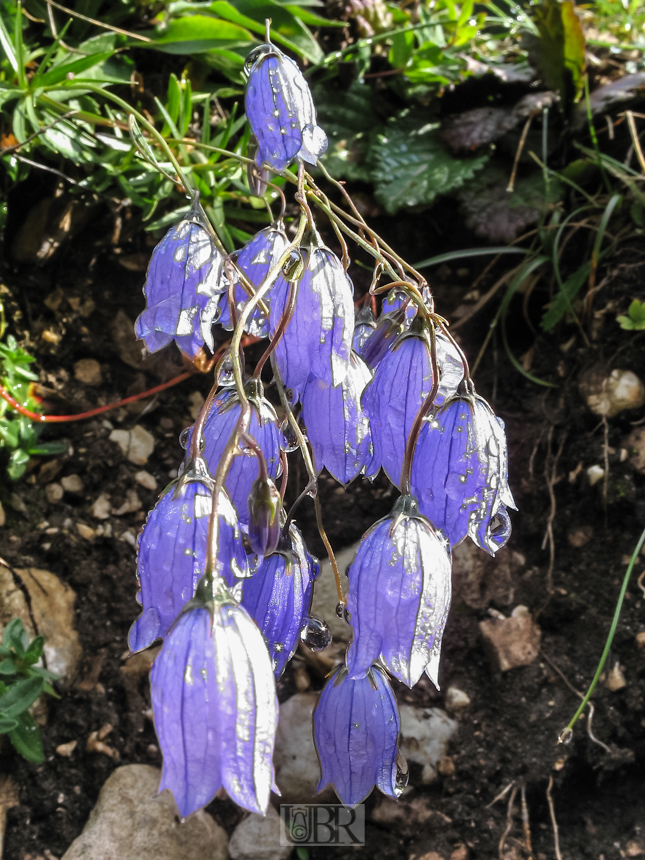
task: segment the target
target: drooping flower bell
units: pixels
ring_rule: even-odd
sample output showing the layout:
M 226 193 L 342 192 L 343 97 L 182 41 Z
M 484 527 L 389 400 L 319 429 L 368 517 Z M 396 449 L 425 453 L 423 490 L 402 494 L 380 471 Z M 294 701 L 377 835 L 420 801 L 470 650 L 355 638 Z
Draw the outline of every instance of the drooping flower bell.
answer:
M 265 228 L 255 235 L 239 253 L 235 260 L 238 269 L 243 272 L 254 287 L 260 287 L 269 272 L 279 260 L 288 243 L 282 224 L 278 223 Z M 218 321 L 225 329 L 233 329 L 229 304 L 229 294 L 233 296 L 238 318 L 241 311 L 249 300 L 249 296 L 241 283 L 236 283 L 220 296 L 220 313 Z M 246 329 L 251 336 L 268 337 L 269 325 L 267 317 L 262 314 L 260 308 L 254 308 Z M 263 300 L 266 305 L 270 306 L 270 292 Z
M 256 622 L 263 634 L 273 661 L 276 678 L 280 676 L 297 648 L 300 632 L 308 616 L 314 581 L 320 570 L 319 562 L 306 550 L 300 530 L 292 523 L 288 532 L 274 554 L 263 560 L 254 576 L 244 582 L 242 596 L 242 604 Z
M 227 596 L 225 588 L 216 585 L 217 591 L 211 600 L 194 599 L 180 616 L 167 635 L 151 671 L 151 689 L 155 726 L 163 758 L 160 790 L 168 788 L 172 791 L 181 816 L 185 817 L 206 805 L 223 786 L 233 801 L 245 809 L 262 814 L 266 812 L 273 783 L 272 757 L 278 713 L 276 691 L 271 660 L 258 627 L 243 608 Z
M 255 160 L 261 173 L 264 163 L 279 171 L 287 167 L 296 157 L 314 165 L 327 148 L 328 143 L 326 133 L 316 124 L 316 112 L 309 87 L 297 64 L 268 42 L 254 48 L 248 56 L 244 67 L 248 75 L 245 104 L 247 117 L 257 144 Z
M 190 462 L 182 477 L 171 483 L 149 515 L 138 541 L 138 576 L 140 592 L 137 598 L 143 607 L 142 615 L 134 622 L 129 634 L 130 649 L 134 652 L 149 647 L 158 637 L 164 637 L 186 603 L 193 597 L 197 583 L 204 572 L 207 554 L 208 521 L 212 510 L 213 483 L 207 472 L 204 461 L 198 458 Z M 236 513 L 227 493 L 222 491 L 218 505 L 219 526 L 216 571 L 233 589 L 237 580 L 249 576 L 249 568 Z
M 378 465 L 372 470 L 373 448 L 369 422 L 361 407 L 361 396 L 366 385 L 370 382 L 372 377 L 368 367 L 356 353 L 352 352 L 347 376 L 339 386 L 333 387 L 330 383 L 311 375 L 302 395 L 302 415 L 313 450 L 316 470 L 320 471 L 324 466 L 341 484 L 347 484 L 364 471 L 370 476 L 378 472 Z
M 402 468 L 407 440 L 419 410 L 433 388 L 433 377 L 429 336 L 423 331 L 423 325 L 415 322 L 411 330 L 401 335 L 379 363 L 371 383 L 366 387 L 362 400 L 363 409 L 369 417 L 374 445 L 374 461 L 382 466 L 395 486 L 400 486 Z
M 359 354 L 371 369 L 375 370 L 383 358 L 392 347 L 397 338 L 404 330 L 406 317 L 405 312 L 399 308 L 389 313 L 381 314 L 373 330 L 363 341 L 358 350 Z
M 353 806 L 363 800 L 375 786 L 394 799 L 400 796 L 405 785 L 399 772 L 403 770 L 401 756 L 397 752 L 399 729 L 399 716 L 396 701 L 386 677 L 377 667 L 371 667 L 366 676 L 359 679 L 350 679 L 346 667 L 341 666 L 330 677 L 322 691 L 314 715 L 314 738 L 322 772 L 318 790 L 332 783 L 340 800 L 347 806 Z
M 276 360 L 286 386 L 300 395 L 311 374 L 335 387 L 341 384 L 348 372 L 354 325 L 353 286 L 340 261 L 332 251 L 320 243 L 319 237 L 314 233 L 309 248 L 303 249 L 304 271 L 297 283 L 297 294 L 293 314 L 275 350 Z M 287 281 L 281 278 L 276 283 L 272 291 L 270 319 L 271 333 L 273 338 L 288 305 L 290 289 Z
M 218 294 L 227 286 L 222 277 L 222 257 L 213 240 L 205 215 L 196 201 L 187 216 L 175 227 L 171 228 L 153 252 L 143 292 L 146 298 L 146 308 L 139 316 L 135 324 L 136 336 L 143 340 L 150 352 L 155 352 L 174 340 L 182 351 L 193 358 L 205 342 L 211 347 L 213 343 L 211 329 L 217 310 Z
M 421 430 L 412 465 L 411 478 L 412 491 L 418 499 L 421 512 L 438 528 L 442 530 L 452 547 L 469 535 L 477 545 L 493 554 L 506 543 L 510 535 L 510 522 L 506 507 L 515 507 L 508 485 L 506 440 L 503 425 L 483 399 L 475 395 L 464 394 L 450 398 L 425 421 Z
M 248 431 L 263 453 L 269 477 L 274 480 L 280 473 L 280 449 L 284 442 L 284 437 L 278 425 L 276 412 L 263 395 L 263 388 L 260 380 L 250 379 L 246 386 L 246 393 L 251 405 L 251 415 Z M 211 473 L 214 474 L 240 416 L 241 407 L 237 395 L 228 389 L 218 394 L 204 424 L 203 431 L 204 448 L 202 453 Z M 226 478 L 225 483 L 242 525 L 247 526 L 249 521 L 248 500 L 253 483 L 259 476 L 259 463 L 254 453 L 241 442 L 238 447 L 243 453 L 234 458 Z M 188 438 L 189 444 L 192 439 L 192 428 Z
M 441 641 L 451 600 L 451 563 L 447 543 L 420 513 L 416 502 L 411 496 L 403 496 L 396 503 L 391 514 L 378 522 L 366 533 L 348 570 L 349 588 L 347 607 L 354 630 L 354 638 L 348 649 L 347 662 L 350 677 L 362 678 L 373 663 L 380 658 L 392 675 L 410 687 L 417 683 L 425 669 L 437 688 Z

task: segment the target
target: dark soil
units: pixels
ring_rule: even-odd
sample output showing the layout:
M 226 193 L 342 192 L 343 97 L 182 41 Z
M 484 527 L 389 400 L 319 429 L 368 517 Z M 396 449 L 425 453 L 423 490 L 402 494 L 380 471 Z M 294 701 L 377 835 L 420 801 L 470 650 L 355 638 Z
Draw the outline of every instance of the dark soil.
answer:
M 581 719 L 569 745 L 557 745 L 558 736 L 572 716 L 595 671 L 611 621 L 626 564 L 645 522 L 644 478 L 624 453 L 628 434 L 643 418 L 643 409 L 621 413 L 604 424 L 587 407 L 578 387 L 582 372 L 594 366 L 629 369 L 645 380 L 643 336 L 622 331 L 614 320 L 633 297 L 644 298 L 645 254 L 628 244 L 601 274 L 604 286 L 596 296 L 592 339 L 588 347 L 573 326 L 547 339 L 535 336 L 524 322 L 520 298 L 508 326 L 514 351 L 531 361 L 531 373 L 557 383 L 558 388 L 539 388 L 514 370 L 494 337 L 476 376 L 478 390 L 507 422 L 510 451 L 510 480 L 519 510 L 513 517 L 513 537 L 501 555 L 516 552 L 524 557 L 503 583 L 496 581 L 494 568 L 478 602 L 457 591 L 446 634 L 442 670 L 442 692 L 454 685 L 467 692 L 472 704 L 462 717 L 439 782 L 421 791 L 429 796 L 434 814 L 412 832 L 368 823 L 366 847 L 351 857 L 406 858 L 434 851 L 444 858 L 556 858 L 550 799 L 557 824 L 561 857 L 599 860 L 645 855 L 645 650 L 637 647 L 636 635 L 645 630 L 644 593 L 637 583 L 644 561 L 637 562 L 607 666 L 620 665 L 627 684 L 613 693 L 601 682 L 594 696 L 593 730 Z M 76 623 L 85 654 L 80 676 L 49 703 L 43 734 L 46 759 L 42 766 L 28 765 L 4 745 L 0 768 L 19 785 L 19 805 L 8 811 L 5 860 L 59 859 L 81 831 L 109 773 L 121 763 L 162 764 L 151 720 L 146 665 L 126 663 L 128 629 L 137 613 L 133 540 L 158 494 L 133 482 L 137 470 L 108 439 L 110 426 L 128 428 L 139 422 L 155 436 L 156 448 L 146 467 L 163 489 L 180 459 L 179 432 L 191 422 L 188 397 L 209 390 L 208 378 L 197 376 L 154 397 L 85 422 L 48 427 L 43 438 L 68 440 L 70 450 L 55 462 L 35 462 L 26 480 L 0 487 L 7 523 L 0 531 L 0 555 L 10 567 L 35 566 L 53 571 L 76 591 Z M 4 297 L 15 333 L 25 337 L 42 373 L 47 411 L 74 413 L 144 390 L 181 372 L 181 359 L 172 351 L 137 367 L 137 355 L 115 342 L 114 324 L 124 313 L 131 323 L 142 307 L 141 285 L 150 248 L 142 233 L 127 224 L 118 238 L 109 212 L 95 209 L 93 221 L 44 266 L 9 266 L 3 276 L 11 297 Z M 528 607 L 542 629 L 541 655 L 533 664 L 501 674 L 490 669 L 478 626 L 495 609 L 508 615 L 520 603 Z M 330 541 L 337 549 L 354 542 L 367 527 L 390 510 L 393 498 L 382 478 L 375 487 L 360 481 L 343 492 L 330 480 L 322 480 L 321 494 Z M 443 249 L 433 223 L 418 215 L 378 225 L 413 260 Z M 465 302 L 478 268 L 443 268 L 433 286 L 438 310 L 449 318 Z M 118 507 L 133 486 L 142 502 L 141 510 L 108 519 L 113 535 L 87 540 L 78 533 L 77 524 L 99 527 L 89 508 L 102 492 Z M 469 357 L 475 358 L 495 310 L 488 307 L 457 332 Z M 45 484 L 78 473 L 85 485 L 84 495 L 48 504 Z M 85 357 L 99 360 L 103 383 L 94 388 L 74 380 L 74 363 Z M 441 706 L 445 696 L 423 681 L 412 691 L 397 689 L 399 700 Z M 242 815 L 229 801 L 215 801 L 208 810 L 230 831 Z M 85 751 L 89 734 L 111 724 L 105 742 L 114 755 Z M 322 553 L 311 511 L 304 506 L 299 520 L 314 551 Z M 608 480 L 589 485 L 587 467 L 609 463 Z M 289 670 L 279 687 L 282 700 L 296 690 Z M 69 758 L 56 754 L 55 748 L 74 739 L 79 742 Z M 12 492 L 26 504 L 26 514 L 12 509 Z M 320 688 L 323 678 L 310 671 L 313 689 Z M 368 816 L 379 798 L 368 800 Z M 300 476 L 293 470 L 294 493 Z

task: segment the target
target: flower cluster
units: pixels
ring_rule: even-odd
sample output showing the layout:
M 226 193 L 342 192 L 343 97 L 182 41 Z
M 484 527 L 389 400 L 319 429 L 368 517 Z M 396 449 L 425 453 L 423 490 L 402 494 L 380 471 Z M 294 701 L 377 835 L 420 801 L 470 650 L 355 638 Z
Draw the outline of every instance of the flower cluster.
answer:
M 303 166 L 316 163 L 326 146 L 307 84 L 296 65 L 269 42 L 254 50 L 247 60 L 246 111 L 252 134 L 251 193 L 264 194 L 272 172 L 297 182 L 295 234 L 291 240 L 282 219 L 261 230 L 237 253 L 227 255 L 196 198 L 188 215 L 164 237 L 153 253 L 145 287 L 146 306 L 135 329 L 151 353 L 173 340 L 186 356 L 214 357 L 216 382 L 196 421 L 182 437 L 186 454 L 177 479 L 162 493 L 138 540 L 139 615 L 128 640 L 133 652 L 164 640 L 150 676 L 155 723 L 164 760 L 161 787 L 171 789 L 183 817 L 207 804 L 222 787 L 240 807 L 264 813 L 273 785 L 272 757 L 277 719 L 276 683 L 301 641 L 316 649 L 331 641 L 327 624 L 309 613 L 319 567 L 284 502 L 290 454 L 299 450 L 310 479 L 304 494 L 312 497 L 321 523 L 315 481 L 324 468 L 343 486 L 360 477 L 374 479 L 381 469 L 401 493 L 391 513 L 366 532 L 348 569 L 349 593 L 339 586 L 339 609 L 354 633 L 344 661 L 327 679 L 314 716 L 314 737 L 322 769 L 320 788 L 332 782 L 343 804 L 358 804 L 375 786 L 395 799 L 404 790 L 407 767 L 398 751 L 399 717 L 390 677 L 412 687 L 425 672 L 438 687 L 441 644 L 451 601 L 451 548 L 467 537 L 493 555 L 511 535 L 507 509 L 514 506 L 508 484 L 505 427 L 475 390 L 461 351 L 435 310 L 426 282 L 372 233 L 365 247 L 377 264 L 370 292 L 355 306 L 345 247 L 342 260 L 322 242 L 306 200 L 327 201 Z M 254 374 L 246 376 L 241 345 L 243 335 L 270 343 Z M 217 359 L 213 334 L 216 324 L 232 333 L 229 349 Z M 270 357 L 274 381 L 266 393 L 261 370 Z M 346 226 L 341 214 L 324 204 L 337 232 Z M 378 318 L 376 295 L 385 295 Z M 295 161 L 297 175 L 286 172 Z

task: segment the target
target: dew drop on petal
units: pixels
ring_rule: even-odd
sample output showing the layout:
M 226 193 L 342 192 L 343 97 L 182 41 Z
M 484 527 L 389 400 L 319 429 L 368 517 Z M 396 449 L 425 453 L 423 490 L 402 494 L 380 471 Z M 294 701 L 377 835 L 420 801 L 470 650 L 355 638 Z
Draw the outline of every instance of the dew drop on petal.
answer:
M 409 780 L 409 770 L 407 761 L 400 751 L 398 750 L 395 762 L 396 772 L 394 790 L 396 797 L 400 797 L 407 785 Z

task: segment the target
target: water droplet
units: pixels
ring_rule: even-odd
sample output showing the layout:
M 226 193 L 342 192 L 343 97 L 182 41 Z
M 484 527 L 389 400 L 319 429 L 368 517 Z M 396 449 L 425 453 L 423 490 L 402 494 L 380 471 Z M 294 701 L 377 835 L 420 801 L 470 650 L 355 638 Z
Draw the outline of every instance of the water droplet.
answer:
M 566 727 L 560 734 L 558 738 L 558 742 L 561 743 L 567 744 L 571 743 L 573 736 L 573 731 L 570 727 Z
M 325 621 L 313 615 L 308 617 L 300 632 L 300 638 L 304 645 L 312 651 L 319 651 L 329 646 L 332 640 L 331 630 Z
M 400 751 L 397 751 L 397 755 L 395 761 L 396 771 L 394 791 L 397 797 L 401 796 L 409 781 L 409 770 L 407 761 Z
M 350 624 L 351 614 L 344 603 L 338 603 L 336 607 L 336 614 L 338 618 L 345 619 L 346 623 Z
M 281 426 L 281 431 L 286 442 L 281 446 L 285 452 L 289 453 L 298 450 L 299 446 L 297 437 L 289 421 L 285 419 Z
M 233 364 L 230 352 L 230 350 L 227 350 L 222 360 L 219 370 L 217 380 L 218 385 L 224 387 L 232 387 L 235 385 L 235 381 L 233 369 Z
M 189 438 L 193 427 L 187 427 L 182 430 L 179 437 L 179 443 L 181 447 L 185 450 L 187 450 L 189 446 Z

